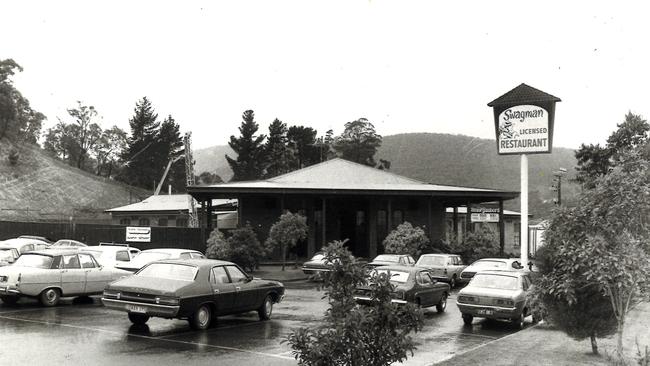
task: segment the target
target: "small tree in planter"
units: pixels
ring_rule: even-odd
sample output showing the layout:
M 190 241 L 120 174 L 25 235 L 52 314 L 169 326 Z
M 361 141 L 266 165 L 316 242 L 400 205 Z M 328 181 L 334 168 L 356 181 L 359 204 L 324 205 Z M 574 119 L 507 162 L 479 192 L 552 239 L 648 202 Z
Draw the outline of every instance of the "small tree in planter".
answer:
M 243 227 L 238 228 L 233 231 L 231 236 L 225 240 L 222 234 L 216 228 L 211 234 L 207 242 L 208 246 L 206 252 L 209 258 L 213 258 L 231 261 L 239 265 L 245 270 L 249 272 L 254 271 L 258 264 L 265 254 L 264 248 L 260 243 L 249 222 Z
M 385 276 L 376 276 L 370 279 L 366 278 L 366 272 L 358 261 L 340 241 L 336 241 L 323 248 L 327 261 L 333 264 L 333 270 L 324 274 L 324 285 L 326 289 L 326 297 L 330 305 L 322 325 L 310 328 L 305 327 L 294 330 L 287 338 L 299 365 L 311 366 L 352 365 L 387 366 L 397 362 L 404 361 L 415 348 L 415 344 L 409 334 L 421 329 L 423 320 L 421 312 L 412 304 L 399 306 L 390 302 L 393 286 Z M 355 289 L 364 284 L 370 285 L 373 304 L 368 306 L 357 306 L 353 296 Z
M 281 215 L 278 221 L 271 226 L 268 238 L 265 244 L 268 250 L 271 251 L 275 248 L 280 248 L 282 257 L 282 271 L 284 271 L 285 267 L 287 252 L 291 248 L 295 247 L 299 240 L 304 240 L 307 236 L 308 229 L 305 216 L 298 213 L 292 213 L 287 211 L 287 212 Z
M 422 249 L 426 247 L 429 243 L 429 239 L 425 233 L 421 228 L 412 226 L 412 224 L 406 221 L 399 225 L 392 231 L 388 235 L 383 241 L 383 245 L 386 253 L 405 254 L 409 254 L 414 257 L 418 256 L 422 253 Z

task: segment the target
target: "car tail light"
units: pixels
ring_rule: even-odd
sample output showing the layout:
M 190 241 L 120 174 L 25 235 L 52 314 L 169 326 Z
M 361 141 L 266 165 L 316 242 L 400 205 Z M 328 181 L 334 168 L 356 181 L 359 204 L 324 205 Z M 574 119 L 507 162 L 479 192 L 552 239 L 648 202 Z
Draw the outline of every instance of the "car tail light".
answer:
M 180 299 L 176 297 L 162 296 L 158 296 L 154 299 L 156 304 L 165 305 L 179 305 Z
M 498 299 L 495 301 L 497 305 L 500 305 L 512 307 L 514 306 L 514 301 L 510 299 Z
M 458 301 L 461 302 L 468 303 L 472 303 L 476 301 L 475 297 L 469 296 L 458 296 Z

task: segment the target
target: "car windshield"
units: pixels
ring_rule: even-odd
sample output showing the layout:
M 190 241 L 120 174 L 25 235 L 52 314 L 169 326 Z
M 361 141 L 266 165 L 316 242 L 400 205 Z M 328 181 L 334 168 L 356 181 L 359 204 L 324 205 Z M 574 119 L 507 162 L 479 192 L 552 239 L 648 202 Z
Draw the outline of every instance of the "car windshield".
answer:
M 132 264 L 142 266 L 151 262 L 159 260 L 167 259 L 171 257 L 171 253 L 157 252 L 141 252 L 132 260 Z
M 473 277 L 468 286 L 469 287 L 475 287 L 496 289 L 511 290 L 516 290 L 518 287 L 518 281 L 517 277 L 513 276 L 502 275 L 492 274 L 483 274 L 479 273 Z
M 23 254 L 18 258 L 14 264 L 16 266 L 21 266 L 47 269 L 51 268 L 53 257 L 45 255 L 35 254 Z
M 480 260 L 478 261 L 473 263 L 471 267 L 484 268 L 505 268 L 507 265 L 506 261 L 486 260 Z
M 417 265 L 427 265 L 444 266 L 446 262 L 445 257 L 437 256 L 423 256 L 418 259 Z
M 137 276 L 141 276 L 158 278 L 173 279 L 178 280 L 193 281 L 199 268 L 194 266 L 182 264 L 158 263 L 153 263 L 143 268 L 143 269 L 136 273 Z
M 80 252 L 87 253 L 88 253 L 94 256 L 96 260 L 97 259 L 100 258 L 105 255 L 106 252 L 104 252 L 96 250 L 83 250 Z
M 385 275 L 390 276 L 390 282 L 397 283 L 406 283 L 409 277 L 409 272 L 403 271 L 399 271 L 384 269 L 378 269 L 374 272 L 373 276 L 375 276 L 380 275 L 378 276 Z
M 399 257 L 394 255 L 377 255 L 379 256 L 375 257 L 374 261 L 395 262 L 396 263 L 400 262 L 399 261 Z
M 313 261 L 323 261 L 325 258 L 324 254 L 318 254 L 314 255 L 311 259 Z

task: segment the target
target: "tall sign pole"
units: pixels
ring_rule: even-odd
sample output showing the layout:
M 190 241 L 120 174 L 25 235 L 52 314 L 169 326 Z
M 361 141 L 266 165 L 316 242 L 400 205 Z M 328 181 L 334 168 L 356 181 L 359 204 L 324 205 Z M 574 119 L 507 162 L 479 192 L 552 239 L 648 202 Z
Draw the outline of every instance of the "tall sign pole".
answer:
M 520 246 L 521 263 L 527 270 L 528 266 L 528 161 L 528 154 L 551 153 L 554 123 L 555 103 L 561 101 L 559 98 L 536 89 L 525 84 L 521 84 L 488 104 L 493 110 L 494 114 L 497 151 L 499 155 L 520 155 L 520 181 L 521 217 Z

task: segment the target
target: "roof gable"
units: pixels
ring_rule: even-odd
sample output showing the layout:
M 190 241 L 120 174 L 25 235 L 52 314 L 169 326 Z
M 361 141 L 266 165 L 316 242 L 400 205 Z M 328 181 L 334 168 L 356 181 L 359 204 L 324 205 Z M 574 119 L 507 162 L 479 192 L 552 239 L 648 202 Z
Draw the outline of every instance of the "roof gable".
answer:
M 325 185 L 331 185 L 362 184 L 366 185 L 387 184 L 424 184 L 423 182 L 394 174 L 389 172 L 340 158 L 336 158 L 317 164 L 273 178 L 267 180 L 268 182 L 289 184 L 292 183 L 304 183 L 308 184 L 317 183 Z
M 520 103 L 535 102 L 560 102 L 561 99 L 537 89 L 523 83 L 516 87 L 489 103 L 488 104 L 490 107 L 498 105 L 515 105 Z

